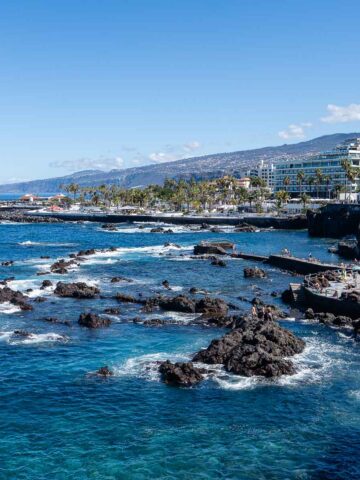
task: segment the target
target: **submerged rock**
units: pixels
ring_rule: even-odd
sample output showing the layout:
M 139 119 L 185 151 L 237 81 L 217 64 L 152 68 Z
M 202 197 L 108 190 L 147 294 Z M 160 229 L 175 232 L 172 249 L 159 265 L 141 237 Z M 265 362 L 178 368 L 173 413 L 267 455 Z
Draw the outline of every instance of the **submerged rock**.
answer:
M 95 373 L 95 375 L 105 377 L 109 377 L 114 375 L 114 372 L 107 366 L 102 366 L 104 367 L 100 367 Z
M 115 276 L 117 277 L 113 277 L 110 281 L 112 283 L 117 283 L 124 282 L 131 283 L 132 281 L 132 280 L 125 277 L 119 276 Z
M 109 318 L 105 318 L 101 317 L 100 316 L 93 313 L 85 313 L 81 314 L 78 320 L 79 325 L 89 328 L 98 328 L 107 327 L 111 324 L 111 320 Z
M 226 265 L 227 265 L 225 261 L 217 258 L 216 257 L 213 261 L 212 259 L 211 265 L 222 267 L 226 267 Z
M 227 255 L 226 250 L 222 247 L 217 245 L 201 243 L 201 244 L 194 246 L 194 250 L 193 251 L 194 255 L 202 255 L 206 254 L 215 255 Z
M 77 257 L 81 257 L 88 256 L 96 254 L 96 250 L 94 249 L 87 249 L 85 250 L 80 250 L 76 255 Z
M 110 231 L 117 231 L 117 226 L 114 224 L 104 224 L 100 227 L 103 229 Z
M 169 247 L 177 249 L 180 249 L 181 248 L 180 245 L 174 243 L 168 242 L 167 241 L 164 245 L 164 247 Z
M 111 308 L 106 308 L 104 311 L 104 313 L 111 315 L 118 315 L 120 314 L 120 310 L 119 308 L 109 307 Z
M 165 289 L 170 290 L 171 290 L 171 288 L 169 282 L 166 280 L 165 279 L 162 283 L 162 285 Z
M 101 291 L 96 287 L 88 285 L 83 282 L 70 283 L 58 282 L 54 291 L 54 294 L 61 297 L 69 297 L 83 299 L 87 299 L 96 297 Z
M 172 363 L 168 360 L 160 364 L 159 370 L 162 376 L 163 381 L 167 384 L 171 385 L 178 386 L 190 387 L 197 384 L 204 378 L 202 372 L 204 371 L 198 368 L 197 368 L 190 362 L 182 362 Z
M 36 303 L 42 303 L 48 300 L 44 297 L 39 296 L 33 299 L 35 300 L 32 300 Z
M 125 303 L 139 303 L 139 300 L 134 297 L 134 296 L 118 292 L 115 297 L 117 301 Z
M 244 277 L 247 278 L 264 278 L 268 276 L 264 270 L 257 267 L 252 267 L 254 268 L 248 267 L 246 268 L 244 268 Z
M 257 228 L 245 222 L 243 222 L 235 227 L 234 231 L 237 232 L 248 232 L 252 233 L 257 231 Z
M 67 320 L 60 320 L 56 317 L 45 317 L 43 320 L 49 323 L 58 324 L 64 325 L 69 327 L 71 326 L 71 322 Z
M 49 287 L 53 286 L 53 283 L 49 280 L 43 280 L 43 281 L 40 288 L 42 290 Z
M 153 319 L 144 320 L 143 325 L 148 326 L 163 326 L 170 322 L 165 321 L 167 320 L 157 318 L 153 318 Z
M 5 261 L 1 262 L 1 266 L 8 267 L 8 266 L 12 266 L 14 263 L 14 261 L 12 260 L 8 260 L 10 261 Z

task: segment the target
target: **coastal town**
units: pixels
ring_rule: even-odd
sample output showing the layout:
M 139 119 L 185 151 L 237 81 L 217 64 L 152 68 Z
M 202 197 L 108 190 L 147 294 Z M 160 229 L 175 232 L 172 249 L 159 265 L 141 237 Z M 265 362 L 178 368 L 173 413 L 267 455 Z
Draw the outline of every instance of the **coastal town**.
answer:
M 227 176 L 205 180 L 166 179 L 163 185 L 149 185 L 145 187 L 125 189 L 114 184 L 83 187 L 75 182 L 58 186 L 58 192 L 53 195 L 43 197 L 28 193 L 6 202 L 2 200 L 2 206 L 11 205 L 27 206 L 46 212 L 120 213 L 127 214 L 158 214 L 162 213 L 177 215 L 181 214 L 204 215 L 236 215 L 240 213 L 273 214 L 295 214 L 304 213 L 307 208 L 315 209 L 326 204 L 340 202 L 357 203 L 360 195 L 360 139 L 356 138 L 338 146 L 334 150 L 303 158 L 295 158 L 271 164 L 263 162 L 247 171 L 244 177 Z

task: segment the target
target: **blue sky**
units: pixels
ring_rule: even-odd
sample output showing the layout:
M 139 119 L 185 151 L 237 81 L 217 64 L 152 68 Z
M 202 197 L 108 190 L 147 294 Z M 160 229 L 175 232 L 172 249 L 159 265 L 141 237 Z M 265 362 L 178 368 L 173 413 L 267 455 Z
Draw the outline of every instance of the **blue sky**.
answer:
M 0 8 L 0 182 L 56 176 L 88 168 L 122 168 L 204 154 L 296 142 L 328 133 L 360 131 L 360 95 L 359 28 L 360 2 L 348 0 L 96 0 L 3 0 Z

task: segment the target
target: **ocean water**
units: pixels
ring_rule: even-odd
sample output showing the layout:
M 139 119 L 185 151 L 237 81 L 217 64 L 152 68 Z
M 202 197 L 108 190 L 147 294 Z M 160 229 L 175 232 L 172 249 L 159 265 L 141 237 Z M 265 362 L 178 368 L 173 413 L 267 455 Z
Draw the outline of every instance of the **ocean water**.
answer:
M 287 247 L 296 255 L 307 256 L 310 251 L 314 257 L 330 261 L 338 260 L 326 250 L 334 241 L 309 238 L 306 232 L 273 231 L 254 233 L 197 233 L 175 226 L 175 234 L 152 234 L 147 226 L 122 225 L 117 232 L 105 232 L 96 224 L 31 225 L 0 224 L 0 260 L 15 260 L 13 267 L 0 267 L 0 278 L 16 276 L 10 287 L 23 291 L 32 287 L 31 296 L 45 295 L 47 302 L 35 304 L 33 312 L 20 312 L 11 305 L 0 305 L 0 480 L 30 480 L 206 479 L 355 479 L 360 477 L 360 406 L 359 345 L 349 333 L 301 320 L 286 319 L 282 324 L 307 341 L 306 351 L 294 359 L 298 374 L 273 381 L 227 375 L 220 368 L 216 376 L 191 389 L 169 387 L 160 382 L 155 362 L 164 359 L 185 360 L 223 334 L 223 330 L 190 325 L 191 315 L 167 314 L 176 324 L 155 328 L 128 321 L 139 315 L 139 306 L 120 304 L 120 316 L 113 316 L 110 328 L 91 331 L 77 326 L 77 317 L 84 311 L 100 312 L 116 303 L 111 297 L 115 292 L 152 294 L 163 290 L 160 282 L 167 279 L 176 292 L 187 292 L 191 286 L 203 288 L 245 309 L 250 307 L 237 297 L 253 298 L 259 292 L 265 300 L 281 303 L 269 294 L 286 288 L 289 282 L 301 279 L 267 266 L 268 279 L 243 279 L 243 268 L 255 263 L 241 260 L 229 260 L 226 268 L 213 267 L 207 261 L 190 260 L 192 245 L 203 239 L 225 238 L 235 241 L 239 250 L 266 254 Z M 52 289 L 40 292 L 38 287 L 45 278 L 55 281 L 82 280 L 99 286 L 105 298 L 94 300 L 59 299 L 52 295 Z M 119 246 L 118 252 L 97 254 L 66 276 L 36 276 L 37 271 L 46 271 L 53 261 L 84 248 L 105 248 Z M 114 378 L 102 379 L 87 375 L 103 365 L 109 365 L 115 372 Z M 42 319 L 50 315 L 72 322 L 72 326 L 47 323 Z M 110 278 L 117 275 L 134 279 L 132 283 L 110 284 Z M 13 335 L 15 328 L 33 332 L 32 338 L 19 339 Z M 164 242 L 175 242 L 181 249 L 164 248 Z M 160 317 L 149 313 L 145 318 Z M 52 259 L 41 259 L 46 254 Z

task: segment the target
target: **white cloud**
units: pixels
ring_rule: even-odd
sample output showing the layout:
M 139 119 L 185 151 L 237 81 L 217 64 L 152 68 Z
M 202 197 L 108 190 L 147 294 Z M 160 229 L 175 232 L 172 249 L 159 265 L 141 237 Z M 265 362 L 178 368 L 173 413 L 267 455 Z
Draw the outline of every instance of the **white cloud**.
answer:
M 286 130 L 280 131 L 278 133 L 279 137 L 285 139 L 292 139 L 294 138 L 301 139 L 306 137 L 305 130 L 307 128 L 309 128 L 313 125 L 309 122 L 302 122 L 304 123 L 296 124 L 290 124 L 287 128 Z
M 92 169 L 107 170 L 123 168 L 124 164 L 124 160 L 120 157 L 107 158 L 105 157 L 101 157 L 97 159 L 83 158 L 73 160 L 55 161 L 50 163 L 50 166 L 56 168 L 62 168 L 71 171 L 78 171 Z
M 149 155 L 149 159 L 153 162 L 158 163 L 175 161 L 176 160 L 183 158 L 183 155 L 178 155 L 169 153 L 161 152 L 154 152 Z
M 187 152 L 191 152 L 200 148 L 201 146 L 200 142 L 196 140 L 193 141 L 183 145 L 183 149 Z
M 157 163 L 168 162 L 179 160 L 183 159 L 189 156 L 189 154 L 193 152 L 201 147 L 201 143 L 196 140 L 191 141 L 180 146 L 178 145 L 174 145 L 168 144 L 164 147 L 163 147 L 162 151 L 151 153 L 148 158 L 153 162 Z
M 30 181 L 30 179 L 21 177 L 11 177 L 0 181 L 1 184 L 9 184 L 25 182 Z
M 351 104 L 347 106 L 343 107 L 332 104 L 328 104 L 327 108 L 329 115 L 321 118 L 321 121 L 327 123 L 344 123 L 354 121 L 360 121 L 360 104 Z

